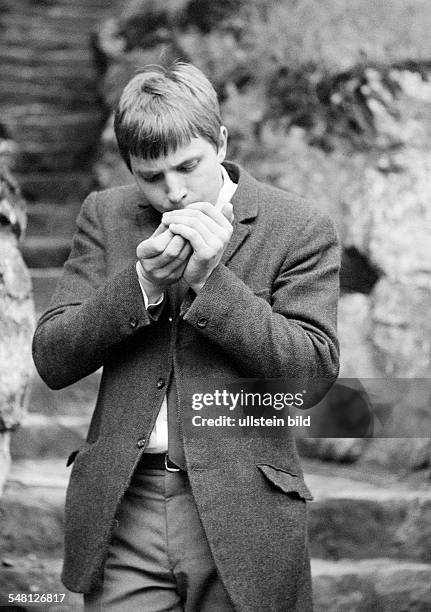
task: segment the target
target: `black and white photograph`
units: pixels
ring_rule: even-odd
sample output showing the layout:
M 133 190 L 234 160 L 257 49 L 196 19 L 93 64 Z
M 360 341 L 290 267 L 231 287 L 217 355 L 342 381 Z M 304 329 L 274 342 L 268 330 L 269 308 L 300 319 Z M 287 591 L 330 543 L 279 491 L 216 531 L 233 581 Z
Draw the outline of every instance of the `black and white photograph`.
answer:
M 431 612 L 431 146 L 431 7 L 423 0 L 157 0 L 0 0 L 0 611 L 9 612 Z

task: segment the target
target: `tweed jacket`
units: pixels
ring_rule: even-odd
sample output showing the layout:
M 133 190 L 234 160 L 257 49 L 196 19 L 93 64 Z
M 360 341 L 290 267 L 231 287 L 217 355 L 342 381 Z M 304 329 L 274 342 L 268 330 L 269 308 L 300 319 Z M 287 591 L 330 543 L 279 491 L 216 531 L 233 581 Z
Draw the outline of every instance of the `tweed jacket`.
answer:
M 117 510 L 156 419 L 173 366 L 178 390 L 180 420 L 184 423 L 191 411 L 185 400 L 185 381 L 215 377 L 232 380 L 249 378 L 320 377 L 334 381 L 338 372 L 338 346 L 336 336 L 336 309 L 338 294 L 339 249 L 333 222 L 293 194 L 260 183 L 234 163 L 224 164 L 238 187 L 232 199 L 235 218 L 233 233 L 222 259 L 198 294 L 178 283 L 169 287 L 159 319 L 151 317 L 145 309 L 135 269 L 137 243 L 150 236 L 160 221 L 160 214 L 150 206 L 134 184 L 91 194 L 82 206 L 70 256 L 50 304 L 38 323 L 33 344 L 34 361 L 41 376 L 52 389 L 60 389 L 103 367 L 101 383 L 86 443 L 70 459 L 74 461 L 66 501 L 64 584 L 72 591 L 90 592 L 100 581 Z M 226 440 L 219 428 L 207 428 L 205 435 L 191 436 L 184 425 L 184 444 L 188 473 L 197 508 L 217 566 L 235 609 L 241 612 L 311 610 L 309 565 L 306 526 L 306 501 L 312 497 L 305 485 L 292 434 L 286 426 L 281 437 L 242 434 Z

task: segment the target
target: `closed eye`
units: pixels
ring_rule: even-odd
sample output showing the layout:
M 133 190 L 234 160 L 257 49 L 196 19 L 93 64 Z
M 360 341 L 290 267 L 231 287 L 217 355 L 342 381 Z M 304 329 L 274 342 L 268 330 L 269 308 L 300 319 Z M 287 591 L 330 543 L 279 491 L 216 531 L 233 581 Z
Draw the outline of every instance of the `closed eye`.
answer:
M 144 176 L 141 175 L 141 177 L 145 182 L 152 183 L 159 181 L 162 179 L 162 174 L 154 174 L 156 175 Z
M 183 164 L 179 167 L 178 166 L 178 171 L 181 172 L 186 173 L 191 172 L 197 167 L 199 162 L 198 160 L 195 160 L 190 162 Z

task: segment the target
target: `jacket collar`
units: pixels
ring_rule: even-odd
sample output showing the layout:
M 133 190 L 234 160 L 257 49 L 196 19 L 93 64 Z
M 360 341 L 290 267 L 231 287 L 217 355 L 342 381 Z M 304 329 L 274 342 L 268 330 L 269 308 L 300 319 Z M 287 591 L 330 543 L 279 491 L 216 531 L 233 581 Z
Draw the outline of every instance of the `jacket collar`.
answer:
M 238 165 L 232 162 L 226 161 L 223 164 L 232 180 L 238 184 L 238 186 L 231 200 L 234 210 L 235 219 L 238 223 L 255 218 L 258 213 L 258 182 L 242 168 Z
M 258 185 L 257 181 L 238 165 L 231 162 L 224 162 L 224 165 L 232 180 L 238 184 L 238 186 L 231 200 L 233 207 L 234 216 L 232 236 L 221 259 L 221 264 L 227 264 L 232 257 L 247 237 L 250 232 L 250 225 L 245 222 L 250 221 L 256 217 L 258 213 Z

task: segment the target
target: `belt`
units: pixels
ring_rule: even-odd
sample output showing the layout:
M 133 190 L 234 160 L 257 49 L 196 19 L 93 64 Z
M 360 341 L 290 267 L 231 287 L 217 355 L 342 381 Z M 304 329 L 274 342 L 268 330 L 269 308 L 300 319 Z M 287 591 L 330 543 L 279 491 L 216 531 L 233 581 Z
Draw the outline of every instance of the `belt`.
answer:
M 141 469 L 158 469 L 165 470 L 171 472 L 177 472 L 184 471 L 173 462 L 169 458 L 167 453 L 143 453 L 138 463 L 136 470 L 138 471 Z

